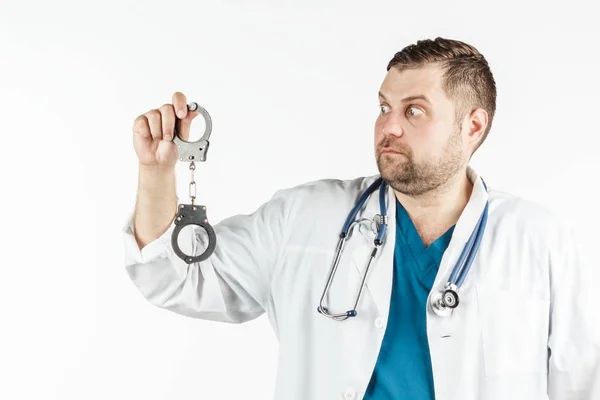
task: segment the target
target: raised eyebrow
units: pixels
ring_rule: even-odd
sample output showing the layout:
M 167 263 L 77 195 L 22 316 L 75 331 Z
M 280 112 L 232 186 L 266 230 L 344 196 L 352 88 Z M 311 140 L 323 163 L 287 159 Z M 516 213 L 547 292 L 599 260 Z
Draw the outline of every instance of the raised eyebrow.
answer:
M 427 96 L 423 95 L 416 95 L 414 96 L 410 96 L 403 99 L 403 102 L 408 102 L 416 100 L 422 100 L 428 103 L 431 103 Z
M 403 99 L 402 98 L 402 102 L 407 102 L 417 100 L 423 100 L 431 104 L 431 101 L 424 95 L 415 95 L 413 96 L 409 96 Z M 384 94 L 380 92 L 378 93 L 379 97 L 380 97 L 386 101 L 388 101 L 386 97 L 383 95 Z

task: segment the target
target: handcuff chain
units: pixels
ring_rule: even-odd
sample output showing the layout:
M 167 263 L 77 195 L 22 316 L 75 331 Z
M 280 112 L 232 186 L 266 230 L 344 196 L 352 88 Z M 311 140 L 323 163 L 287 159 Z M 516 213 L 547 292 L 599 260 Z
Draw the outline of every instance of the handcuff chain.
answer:
M 196 196 L 196 184 L 194 178 L 195 165 L 194 161 L 192 161 L 189 168 L 191 173 L 191 181 L 189 187 L 189 195 L 191 200 L 191 204 L 193 207 Z

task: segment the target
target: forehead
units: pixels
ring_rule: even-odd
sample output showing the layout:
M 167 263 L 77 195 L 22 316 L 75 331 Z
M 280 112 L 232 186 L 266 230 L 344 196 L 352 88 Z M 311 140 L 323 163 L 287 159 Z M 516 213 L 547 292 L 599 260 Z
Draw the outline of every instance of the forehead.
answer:
M 415 69 L 410 69 L 399 71 L 395 68 L 391 68 L 386 75 L 382 83 L 380 90 L 385 97 L 391 101 L 400 100 L 405 97 L 419 95 L 425 95 L 434 103 L 445 103 L 450 101 L 446 95 L 442 88 L 442 79 L 443 71 L 440 67 L 433 65 L 428 65 Z

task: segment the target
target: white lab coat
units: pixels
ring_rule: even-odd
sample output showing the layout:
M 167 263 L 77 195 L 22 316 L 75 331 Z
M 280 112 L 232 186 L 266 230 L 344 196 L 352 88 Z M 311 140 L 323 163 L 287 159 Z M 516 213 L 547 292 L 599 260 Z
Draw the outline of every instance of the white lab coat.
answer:
M 388 235 L 370 272 L 356 316 L 341 323 L 318 314 L 317 307 L 332 263 L 340 229 L 355 201 L 376 176 L 347 180 L 325 179 L 281 190 L 253 214 L 233 216 L 216 224 L 217 246 L 210 259 L 189 266 L 175 255 L 170 244 L 174 224 L 161 236 L 140 251 L 133 235 L 133 213 L 124 226 L 126 271 L 143 296 L 154 305 L 189 317 L 233 323 L 247 322 L 266 313 L 280 344 L 275 398 L 289 400 L 362 399 L 376 362 L 387 323 L 392 280 L 395 237 L 395 196 L 392 190 L 387 194 L 389 222 Z M 436 400 L 600 400 L 600 336 L 597 326 L 600 315 L 588 296 L 592 283 L 586 276 L 590 266 L 583 263 L 570 230 L 554 214 L 537 205 L 488 186 L 488 194 L 476 172 L 469 167 L 468 176 L 475 183 L 472 195 L 458 222 L 442 261 L 431 293 L 444 285 L 489 196 L 489 217 L 481 246 L 462 289 L 460 304 L 450 317 L 439 317 L 427 309 L 427 326 L 435 387 Z M 327 304 L 331 312 L 346 311 L 352 307 L 373 242 L 373 233 L 366 224 L 354 232 L 345 249 Z M 196 245 L 204 239 L 204 230 L 182 230 L 179 241 L 185 254 L 199 254 Z M 375 191 L 359 217 L 371 218 L 379 213 L 379 195 Z

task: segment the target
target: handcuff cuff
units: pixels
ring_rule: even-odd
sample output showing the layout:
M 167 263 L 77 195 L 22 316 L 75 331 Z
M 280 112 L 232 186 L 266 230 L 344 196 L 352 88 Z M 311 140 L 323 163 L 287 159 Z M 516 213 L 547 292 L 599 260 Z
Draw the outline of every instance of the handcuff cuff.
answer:
M 195 161 L 205 162 L 209 145 L 209 140 L 212 129 L 212 121 L 208 112 L 202 107 L 194 102 L 190 102 L 187 106 L 188 111 L 197 111 L 204 117 L 205 123 L 205 131 L 203 135 L 199 140 L 192 142 L 184 141 L 179 135 L 177 123 L 180 119 L 176 117 L 173 142 L 177 145 L 179 156 L 179 160 L 183 162 L 190 162 L 191 180 L 189 187 L 190 204 L 179 204 L 177 214 L 174 220 L 175 227 L 172 233 L 171 241 L 174 252 L 183 260 L 189 264 L 206 260 L 214 252 L 216 245 L 216 234 L 213 228 L 208 221 L 206 209 L 206 205 L 198 205 L 194 204 L 196 196 L 196 184 L 194 179 Z M 189 225 L 197 225 L 204 229 L 208 235 L 208 245 L 203 253 L 195 256 L 185 254 L 180 248 L 178 242 L 178 236 L 182 229 Z

